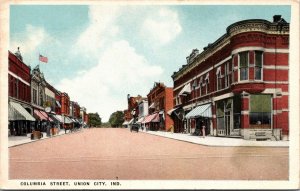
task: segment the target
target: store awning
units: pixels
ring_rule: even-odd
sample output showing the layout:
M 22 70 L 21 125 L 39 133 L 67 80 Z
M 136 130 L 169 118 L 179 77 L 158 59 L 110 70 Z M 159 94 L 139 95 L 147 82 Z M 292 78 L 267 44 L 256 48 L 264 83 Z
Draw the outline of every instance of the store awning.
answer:
M 60 123 L 60 119 L 59 119 L 54 115 L 49 115 L 52 120 L 57 123 Z
M 47 113 L 41 110 L 39 112 L 46 117 L 46 119 L 50 121 L 51 123 L 53 121 L 48 115 Z
M 146 116 L 142 122 L 143 123 L 156 122 L 152 120 L 156 119 L 154 118 L 158 116 L 159 118 L 158 113 L 157 113 L 150 115 Z
M 183 95 L 192 93 L 191 92 L 191 88 L 189 83 L 185 85 L 179 93 L 178 95 Z
M 69 117 L 65 116 L 62 118 L 64 118 L 64 122 L 65 124 L 69 124 L 73 122 Z
M 189 112 L 186 116 L 186 118 L 194 118 L 202 116 L 203 117 L 207 117 L 211 118 L 212 117 L 211 104 L 209 103 L 210 104 L 206 104 L 198 106 Z
M 128 121 L 124 121 L 122 125 L 128 125 Z
M 174 108 L 170 110 L 166 113 L 169 115 L 173 115 L 171 114 L 178 108 Z
M 144 117 L 142 117 L 136 122 L 138 123 L 142 123 L 142 122 L 144 119 Z
M 42 113 L 41 114 L 39 110 L 34 109 L 34 114 L 36 118 L 37 119 L 41 121 L 43 120 L 47 121 L 47 119 Z
M 10 102 L 9 105 L 10 105 L 9 108 L 9 120 L 22 120 L 35 121 L 35 118 L 24 108 L 18 103 L 12 102 Z
M 56 101 L 56 105 L 60 108 L 61 108 L 61 103 L 60 105 L 59 101 Z
M 158 113 L 156 113 L 154 117 L 151 121 L 152 122 L 160 122 L 160 118 Z
M 63 119 L 61 115 L 55 115 L 56 118 L 62 123 L 63 123 Z
M 131 119 L 128 123 L 128 125 L 132 124 L 134 120 L 135 119 Z

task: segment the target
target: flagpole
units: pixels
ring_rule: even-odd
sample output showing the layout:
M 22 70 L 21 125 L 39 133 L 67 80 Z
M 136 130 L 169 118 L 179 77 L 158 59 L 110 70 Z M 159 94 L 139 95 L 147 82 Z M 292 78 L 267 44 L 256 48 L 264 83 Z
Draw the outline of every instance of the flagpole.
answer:
M 38 68 L 40 68 L 40 51 L 38 57 L 39 63 L 38 64 Z

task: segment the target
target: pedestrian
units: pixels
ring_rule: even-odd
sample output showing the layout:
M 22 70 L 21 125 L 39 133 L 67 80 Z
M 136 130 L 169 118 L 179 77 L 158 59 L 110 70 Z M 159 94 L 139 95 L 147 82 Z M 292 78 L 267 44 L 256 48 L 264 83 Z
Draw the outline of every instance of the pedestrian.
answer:
M 202 137 L 205 138 L 205 133 L 206 127 L 204 121 L 202 121 Z

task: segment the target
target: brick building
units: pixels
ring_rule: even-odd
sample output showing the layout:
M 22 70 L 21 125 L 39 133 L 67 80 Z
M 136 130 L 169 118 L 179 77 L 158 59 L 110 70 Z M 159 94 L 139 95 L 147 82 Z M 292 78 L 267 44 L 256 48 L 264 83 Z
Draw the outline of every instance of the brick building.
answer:
M 69 117 L 70 115 L 70 98 L 68 94 L 64 92 L 59 93 L 62 95 L 60 95 L 61 101 L 61 112 L 60 110 L 62 117 L 62 119 L 61 119 L 63 127 L 68 129 L 69 127 L 70 129 L 72 121 Z
M 30 83 L 31 83 L 30 67 L 25 64 L 18 47 L 18 51 L 14 54 L 8 51 L 8 61 L 9 65 L 8 70 L 8 109 L 9 131 L 9 135 L 24 135 L 32 132 L 35 119 L 32 115 L 33 115 L 33 109 L 31 105 L 31 87 Z
M 141 123 L 145 123 L 147 128 L 151 130 L 153 130 L 170 131 L 173 125 L 173 121 L 169 115 L 167 115 L 167 111 L 171 110 L 173 107 L 173 88 L 169 87 L 166 87 L 163 83 L 159 82 L 155 82 L 153 87 L 150 91 L 147 96 L 149 108 L 148 107 L 149 113 L 149 115 L 145 117 L 144 121 Z
M 127 97 L 128 108 L 125 110 L 124 111 L 124 123 L 122 125 L 126 127 L 130 127 L 132 123 L 136 122 L 138 120 L 137 118 L 139 115 L 139 111 L 138 102 L 143 98 L 139 95 L 135 97 L 130 96 L 130 94 L 128 94 Z
M 214 136 L 237 137 L 241 137 L 245 139 L 273 139 L 271 140 L 287 139 L 289 132 L 289 107 L 288 103 L 289 91 L 288 73 L 289 67 L 289 24 L 280 15 L 275 15 L 272 23 L 266 20 L 256 19 L 237 22 L 227 27 L 227 32 L 213 43 L 208 45 L 200 54 L 196 48 L 187 58 L 187 63 L 176 72 L 172 76 L 174 84 L 174 109 L 169 112 L 175 122 L 175 131 L 180 132 L 184 131 L 193 133 L 205 123 L 207 133 Z

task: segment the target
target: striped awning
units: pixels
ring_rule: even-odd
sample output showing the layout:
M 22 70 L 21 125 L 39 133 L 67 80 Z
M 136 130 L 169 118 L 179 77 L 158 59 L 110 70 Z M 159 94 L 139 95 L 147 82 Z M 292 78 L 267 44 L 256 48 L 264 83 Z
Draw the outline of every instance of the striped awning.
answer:
M 36 118 L 37 119 L 41 121 L 43 120 L 47 121 L 47 119 L 42 113 L 41 114 L 39 110 L 34 109 L 34 115 Z
M 153 121 L 154 119 L 158 120 L 156 119 L 157 115 L 159 118 L 158 113 L 154 113 L 156 114 L 153 114 L 146 116 L 142 122 L 143 123 L 157 122 L 157 121 Z
M 160 122 L 160 118 L 158 113 L 156 113 L 154 117 L 151 121 L 152 122 Z
M 49 117 L 47 113 L 41 110 L 39 112 L 46 117 L 46 119 L 50 121 L 51 122 L 53 122 L 53 120 Z
M 13 120 L 11 121 L 18 120 L 22 120 L 35 121 L 35 118 L 23 107 L 18 103 L 14 102 L 10 102 L 9 105 L 9 117 L 8 115 L 9 120 Z
M 65 116 L 62 118 L 64 118 L 64 122 L 65 124 L 69 124 L 73 122 L 69 117 Z
M 206 104 L 198 106 L 189 112 L 186 116 L 186 118 L 194 118 L 202 116 L 203 117 L 207 117 L 211 118 L 212 117 L 211 104 L 209 103 L 210 104 Z
M 70 118 L 66 116 L 56 115 L 54 116 L 58 119 L 60 119 L 58 120 L 62 123 L 69 124 L 73 122 Z
M 57 123 L 61 122 L 59 121 L 61 120 L 57 118 L 56 115 L 52 115 L 54 114 L 50 115 L 49 115 L 52 120 Z

